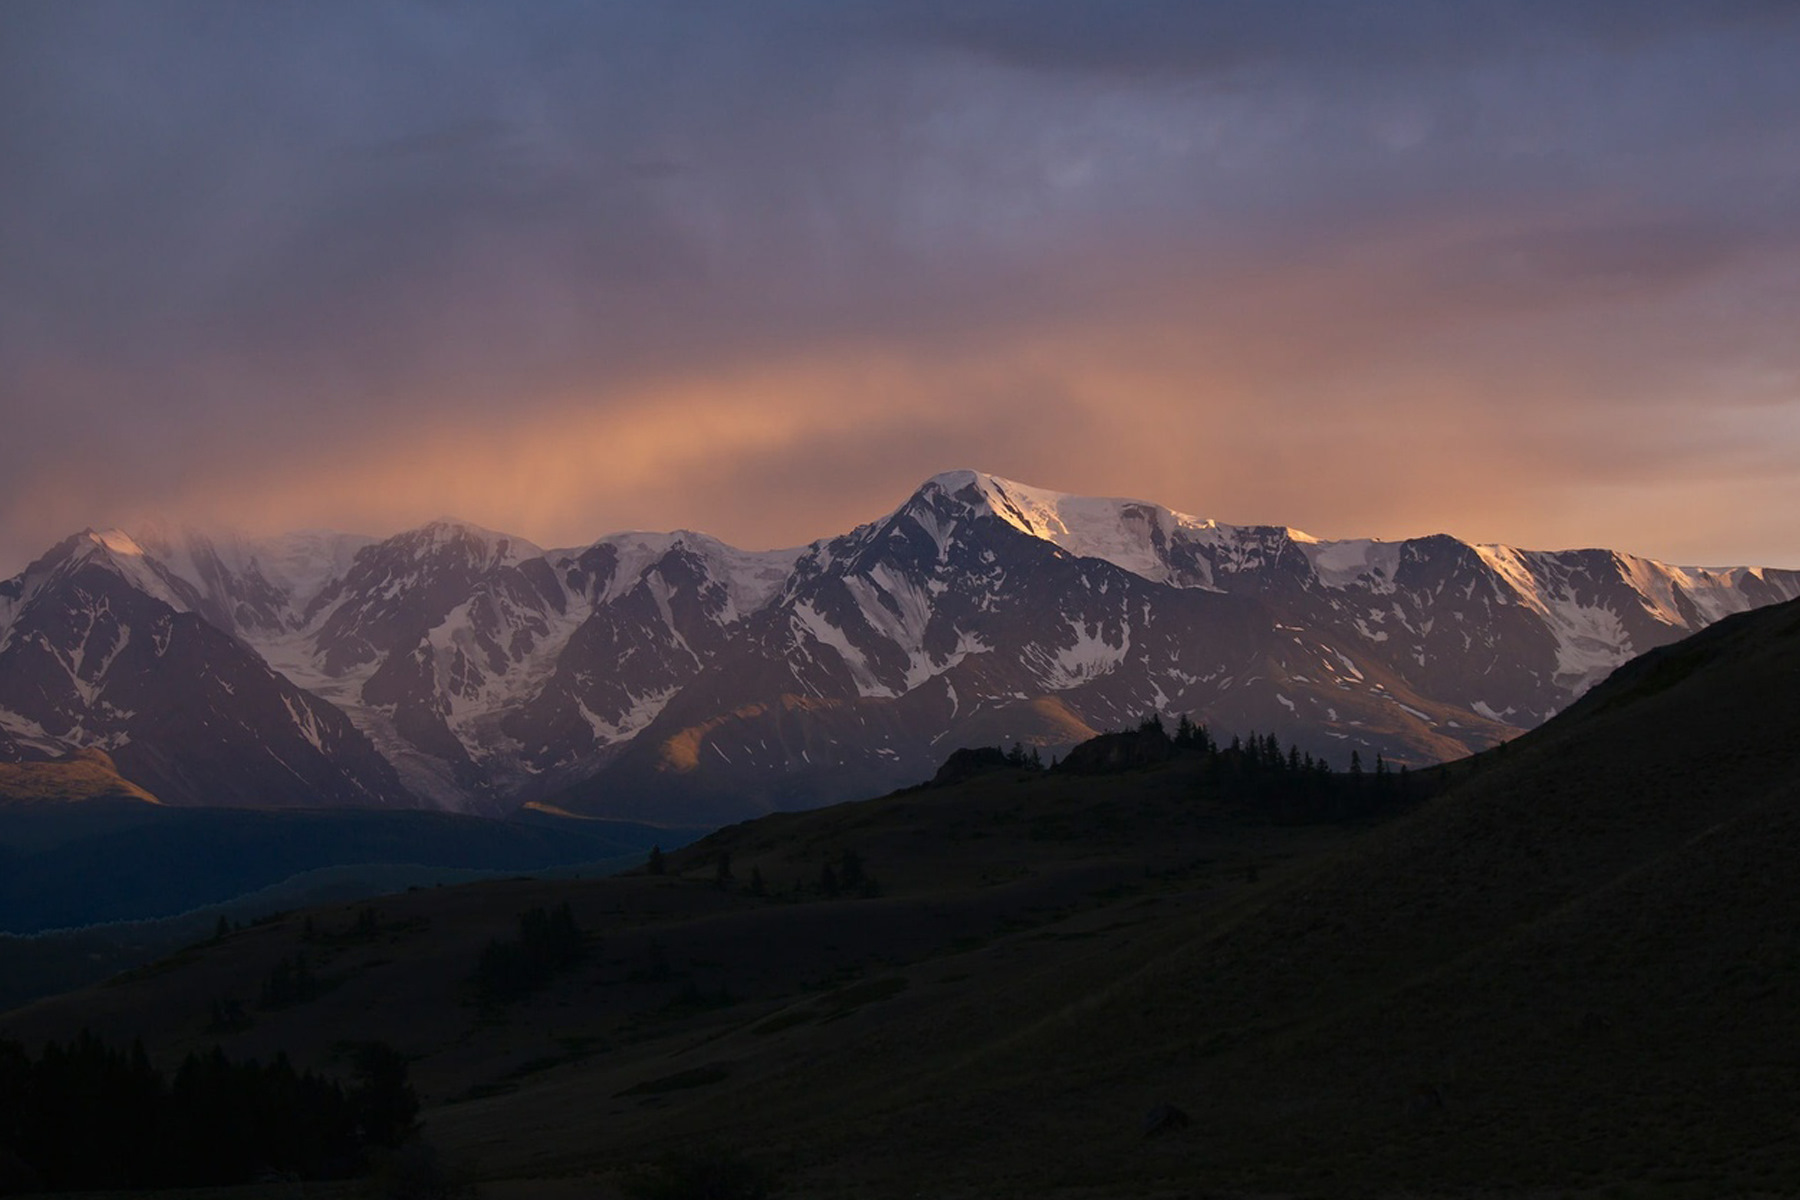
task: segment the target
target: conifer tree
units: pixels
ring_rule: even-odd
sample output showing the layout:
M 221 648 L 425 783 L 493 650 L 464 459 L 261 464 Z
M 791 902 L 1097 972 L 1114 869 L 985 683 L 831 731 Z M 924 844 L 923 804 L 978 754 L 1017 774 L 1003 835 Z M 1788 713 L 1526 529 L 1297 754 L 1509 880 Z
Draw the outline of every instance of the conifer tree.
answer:
M 416 1132 L 420 1100 L 409 1083 L 406 1059 L 391 1046 L 380 1042 L 369 1042 L 357 1047 L 354 1058 L 354 1072 L 359 1084 L 349 1097 L 362 1140 L 371 1145 L 395 1148 Z
M 853 850 L 847 848 L 842 852 L 839 879 L 841 887 L 852 890 L 860 888 L 866 879 L 862 858 Z

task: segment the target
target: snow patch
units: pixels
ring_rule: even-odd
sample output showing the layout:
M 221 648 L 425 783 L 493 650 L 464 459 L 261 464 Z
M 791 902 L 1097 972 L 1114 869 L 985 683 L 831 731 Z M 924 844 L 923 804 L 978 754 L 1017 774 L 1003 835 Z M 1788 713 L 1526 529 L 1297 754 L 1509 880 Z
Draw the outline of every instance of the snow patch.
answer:
M 809 639 L 836 652 L 849 671 L 860 695 L 867 697 L 891 697 L 898 694 L 895 690 L 881 682 L 868 663 L 864 653 L 853 645 L 843 631 L 829 621 L 809 603 L 799 603 L 791 609 L 796 636 Z
M 1129 627 L 1121 627 L 1116 645 L 1108 641 L 1098 625 L 1065 618 L 1071 635 L 1071 645 L 1059 645 L 1048 651 L 1042 646 L 1030 647 L 1025 656 L 1043 684 L 1052 690 L 1063 690 L 1113 672 L 1126 659 L 1131 643 Z
M 1372 539 L 1352 539 L 1336 541 L 1311 540 L 1297 531 L 1291 531 L 1291 536 L 1311 564 L 1315 575 L 1323 585 L 1340 591 L 1355 584 L 1377 593 L 1393 592 L 1395 586 L 1393 582 L 1399 563 L 1401 544 Z

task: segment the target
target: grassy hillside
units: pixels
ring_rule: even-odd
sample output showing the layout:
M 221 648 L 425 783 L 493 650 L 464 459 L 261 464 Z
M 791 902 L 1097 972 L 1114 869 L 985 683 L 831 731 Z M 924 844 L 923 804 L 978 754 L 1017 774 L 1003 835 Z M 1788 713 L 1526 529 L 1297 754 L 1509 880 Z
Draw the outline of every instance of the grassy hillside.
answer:
M 129 800 L 154 804 L 160 802 L 152 794 L 121 776 L 110 756 L 97 748 L 74 751 L 63 759 L 44 762 L 0 763 L 0 805 L 43 803 L 72 803 L 98 799 Z
M 916 1196 L 1318 1195 L 1710 1196 L 1800 1193 L 1792 1096 L 1800 1093 L 1799 930 L 1800 607 L 1750 613 L 1628 667 L 1563 717 L 1513 744 L 1435 773 L 1441 791 L 1390 820 L 1296 823 L 1218 787 L 1193 755 L 1111 776 L 994 771 L 948 787 L 746 823 L 663 858 L 664 874 L 568 882 L 515 880 L 384 898 L 373 924 L 351 907 L 314 910 L 229 936 L 117 981 L 0 1016 L 0 1035 L 43 1038 L 90 1026 L 118 1039 L 142 1033 L 160 1062 L 220 1041 L 233 1054 L 289 1053 L 330 1070 L 350 1039 L 384 1038 L 405 1050 L 426 1103 L 426 1134 L 498 1195 L 616 1195 L 632 1169 L 708 1141 L 766 1162 L 794 1195 Z M 567 903 L 587 938 L 586 958 L 520 1000 L 485 998 L 476 968 L 487 945 L 517 937 L 520 913 Z M 261 1006 L 266 981 L 300 954 L 319 985 L 303 1002 Z M 211 1032 L 215 1000 L 237 1001 L 248 1026 Z

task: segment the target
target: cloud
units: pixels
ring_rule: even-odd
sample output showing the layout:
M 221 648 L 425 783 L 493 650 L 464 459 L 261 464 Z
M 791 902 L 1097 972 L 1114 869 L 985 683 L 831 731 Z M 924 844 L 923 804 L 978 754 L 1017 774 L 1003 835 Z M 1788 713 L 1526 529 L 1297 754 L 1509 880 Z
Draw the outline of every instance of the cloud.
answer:
M 1578 6 L 1550 0 L 1472 0 L 1452 6 L 1425 0 L 1343 3 L 1332 0 L 1295 0 L 1281 5 L 1144 0 L 1124 6 L 1075 0 L 922 0 L 862 9 L 864 20 L 935 43 L 960 47 L 1029 69 L 1094 71 L 1130 75 L 1154 72 L 1209 77 L 1264 67 L 1365 71 L 1432 64 L 1460 68 L 1474 62 L 1563 42 L 1609 50 L 1634 50 L 1649 42 L 1710 31 L 1790 25 L 1797 19 L 1791 6 L 1776 0 L 1591 0 Z
M 754 544 L 803 541 L 880 512 L 932 471 L 974 464 L 1053 487 L 1144 495 L 1228 519 L 1287 521 L 1335 534 L 1439 529 L 1525 542 L 1604 541 L 1671 554 L 1800 556 L 1800 535 L 1738 539 L 1728 506 L 1786 497 L 1794 434 L 1795 233 L 1800 227 L 1800 33 L 1791 4 L 1087 4 L 1065 0 L 610 4 L 332 3 L 291 7 L 18 1 L 0 15 L 0 384 L 9 436 L 0 442 L 0 571 L 76 527 L 154 509 L 381 531 L 449 511 L 543 541 L 583 540 L 620 525 L 695 525 Z M 1774 452 L 1760 484 L 1730 473 L 1757 440 L 1720 413 L 1759 412 Z M 1711 513 L 1720 541 L 1670 533 L 1674 513 Z M 1639 496 L 1632 505 L 1568 505 L 1599 486 Z

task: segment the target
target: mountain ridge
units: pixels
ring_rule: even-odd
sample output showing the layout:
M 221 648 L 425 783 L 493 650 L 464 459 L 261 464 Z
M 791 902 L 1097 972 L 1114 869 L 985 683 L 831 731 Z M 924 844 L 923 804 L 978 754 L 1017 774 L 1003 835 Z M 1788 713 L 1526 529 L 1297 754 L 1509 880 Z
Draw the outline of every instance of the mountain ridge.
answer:
M 91 745 L 119 753 L 147 789 L 174 803 L 219 802 L 177 767 L 197 744 L 232 743 L 239 764 L 260 763 L 233 802 L 298 803 L 294 779 L 331 780 L 330 801 L 501 812 L 529 802 L 644 818 L 669 812 L 718 819 L 866 794 L 925 778 L 953 745 L 1023 740 L 1052 750 L 1152 712 L 1185 713 L 1223 728 L 1270 730 L 1346 761 L 1352 748 L 1416 765 L 1484 748 L 1545 720 L 1628 657 L 1735 612 L 1800 595 L 1800 572 L 1765 567 L 1682 568 L 1611 550 L 1531 551 L 1449 537 L 1322 540 L 1286 526 L 1230 526 L 1135 499 L 1077 497 L 962 468 L 930 477 L 891 512 L 846 533 L 787 550 L 745 551 L 695 531 L 608 534 L 583 547 L 546 550 L 525 539 L 446 518 L 380 540 L 314 531 L 261 539 L 165 527 L 75 534 L 0 587 L 0 756 L 45 756 Z M 109 673 L 135 628 L 109 614 L 133 608 L 141 635 L 188 617 L 224 638 L 211 653 L 262 699 L 271 751 L 251 728 L 221 735 L 239 705 L 206 662 L 139 664 L 178 693 L 213 697 L 159 747 Z

